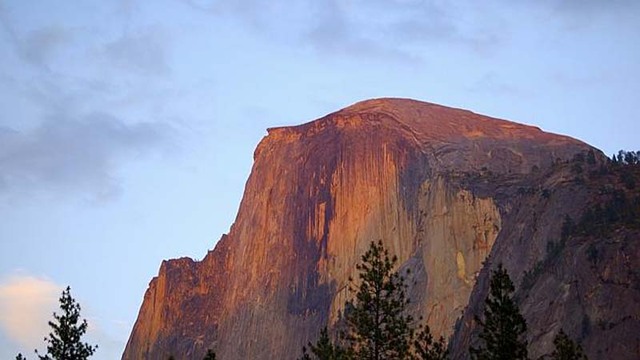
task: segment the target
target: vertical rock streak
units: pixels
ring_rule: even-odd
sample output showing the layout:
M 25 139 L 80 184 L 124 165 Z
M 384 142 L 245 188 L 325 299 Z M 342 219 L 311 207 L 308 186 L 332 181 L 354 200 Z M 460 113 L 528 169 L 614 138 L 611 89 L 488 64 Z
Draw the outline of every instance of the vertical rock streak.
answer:
M 355 277 L 355 265 L 371 241 L 380 239 L 399 259 L 399 269 L 411 269 L 409 292 L 415 317 L 423 317 L 437 335 L 451 336 L 457 318 L 467 305 L 477 276 L 499 239 L 513 205 L 509 192 L 529 172 L 532 165 L 547 169 L 553 156 L 566 158 L 589 147 L 572 139 L 544 133 L 537 129 L 471 113 L 408 100 L 386 99 L 363 102 L 310 123 L 295 127 L 271 129 L 255 151 L 253 168 L 232 230 L 200 264 L 183 260 L 164 263 L 157 278 L 151 282 L 122 359 L 153 359 L 175 354 L 199 355 L 212 345 L 223 359 L 295 358 L 304 343 L 315 337 L 322 326 L 335 324 L 349 294 L 347 287 L 349 277 Z M 481 170 L 516 179 L 509 183 L 469 183 L 467 175 Z

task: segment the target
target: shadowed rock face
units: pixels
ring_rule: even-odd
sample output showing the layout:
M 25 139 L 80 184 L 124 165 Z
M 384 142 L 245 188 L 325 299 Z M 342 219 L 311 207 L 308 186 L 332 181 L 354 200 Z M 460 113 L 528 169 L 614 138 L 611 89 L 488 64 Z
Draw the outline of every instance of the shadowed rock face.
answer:
M 400 259 L 400 267 L 412 270 L 410 293 L 414 315 L 423 317 L 437 335 L 452 336 L 456 320 L 466 311 L 453 342 L 467 347 L 473 328 L 472 316 L 486 290 L 488 270 L 483 265 L 503 261 L 517 281 L 544 253 L 548 239 L 559 234 L 563 213 L 577 215 L 588 203 L 589 191 L 574 185 L 555 169 L 553 164 L 591 150 L 590 146 L 568 137 L 546 133 L 537 128 L 482 116 L 466 111 L 405 99 L 376 99 L 357 104 L 304 125 L 270 129 L 255 151 L 254 164 L 235 223 L 200 263 L 185 258 L 163 262 L 158 276 L 151 281 L 122 359 L 162 359 L 172 354 L 180 358 L 197 358 L 213 347 L 222 359 L 293 359 L 299 355 L 302 345 L 315 338 L 322 326 L 335 324 L 348 296 L 348 278 L 355 275 L 355 265 L 372 240 L 380 239 Z M 541 354 L 548 349 L 548 334 L 562 323 L 564 307 L 556 310 L 557 322 L 531 343 Z M 596 150 L 596 164 L 602 164 L 604 157 Z M 539 194 L 546 188 L 554 190 L 551 196 Z

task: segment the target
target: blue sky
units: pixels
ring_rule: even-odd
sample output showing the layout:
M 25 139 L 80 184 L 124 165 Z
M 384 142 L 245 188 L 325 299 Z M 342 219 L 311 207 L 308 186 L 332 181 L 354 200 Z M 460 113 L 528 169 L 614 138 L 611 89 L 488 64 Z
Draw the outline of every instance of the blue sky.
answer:
M 640 2 L 629 0 L 444 1 L 428 0 L 263 1 L 257 0 L 227 1 L 187 0 L 60 1 L 0 0 L 0 269 L 0 357 L 9 358 L 19 351 L 33 356 L 33 348 L 45 349 L 41 340 L 61 289 L 68 284 L 90 322 L 91 338 L 101 346 L 94 359 L 112 359 L 120 356 L 148 284 L 163 259 L 185 256 L 201 259 L 233 221 L 250 168 L 254 149 L 267 127 L 300 124 L 364 99 L 383 96 L 406 97 L 469 109 L 475 112 L 526 123 L 584 140 L 610 154 L 619 149 L 639 150 L 637 109 L 640 93 Z

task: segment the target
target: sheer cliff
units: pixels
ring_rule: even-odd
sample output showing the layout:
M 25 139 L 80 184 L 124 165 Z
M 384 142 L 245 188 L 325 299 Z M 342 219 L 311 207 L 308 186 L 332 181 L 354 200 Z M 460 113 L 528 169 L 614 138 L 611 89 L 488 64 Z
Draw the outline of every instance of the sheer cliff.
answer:
M 449 337 L 461 349 L 470 343 L 474 327 L 473 316 L 486 293 L 488 269 L 503 261 L 517 284 L 544 258 L 551 239 L 559 239 L 565 214 L 577 219 L 591 203 L 594 190 L 579 180 L 570 164 L 576 157 L 589 160 L 585 167 L 603 167 L 607 159 L 597 150 L 572 138 L 543 132 L 539 129 L 466 111 L 405 99 L 380 99 L 364 101 L 301 126 L 271 128 L 255 150 L 253 167 L 234 225 L 201 262 L 185 258 L 162 262 L 158 276 L 151 281 L 122 359 L 163 359 L 172 354 L 178 358 L 197 359 L 212 347 L 222 359 L 295 359 L 306 342 L 315 338 L 322 326 L 335 324 L 349 294 L 347 284 L 361 255 L 372 240 L 380 239 L 399 259 L 402 268 L 412 269 L 412 311 L 426 320 L 434 332 Z M 608 266 L 630 256 L 637 269 L 637 247 L 626 246 L 621 260 L 612 247 L 600 264 L 602 277 L 571 264 L 580 261 L 585 245 L 576 242 L 562 248 L 564 279 L 550 280 L 538 272 L 531 280 L 537 292 L 521 291 L 524 314 L 529 319 L 544 317 L 530 342 L 535 354 L 545 354 L 556 329 L 570 324 L 572 334 L 578 331 L 575 322 L 598 312 L 575 303 L 589 304 L 607 273 Z M 624 329 L 639 330 L 639 302 L 626 301 Z M 595 341 L 605 330 L 580 333 L 590 355 L 613 344 Z M 639 296 L 637 283 L 624 293 L 625 299 Z M 610 295 L 605 306 L 614 307 L 621 301 Z

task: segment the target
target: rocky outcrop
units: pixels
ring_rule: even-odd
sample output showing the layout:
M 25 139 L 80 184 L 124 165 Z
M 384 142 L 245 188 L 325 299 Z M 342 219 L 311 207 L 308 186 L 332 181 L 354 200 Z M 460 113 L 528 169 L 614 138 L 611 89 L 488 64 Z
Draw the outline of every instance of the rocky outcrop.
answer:
M 473 334 L 473 314 L 486 290 L 488 268 L 496 261 L 502 261 L 518 280 L 544 255 L 548 239 L 559 235 L 563 214 L 577 215 L 588 202 L 590 191 L 572 185 L 570 176 L 557 170 L 558 164 L 571 160 L 575 155 L 591 152 L 595 166 L 605 161 L 600 152 L 577 140 L 544 132 L 537 128 L 482 116 L 466 111 L 405 99 L 379 99 L 362 102 L 304 125 L 270 129 L 255 151 L 254 164 L 236 219 L 230 231 L 200 263 L 185 258 L 163 262 L 158 276 L 151 281 L 122 359 L 160 359 L 173 354 L 179 358 L 197 358 L 212 347 L 222 359 L 292 359 L 299 355 L 302 345 L 315 338 L 323 325 L 334 325 L 348 296 L 348 278 L 355 275 L 355 265 L 370 242 L 379 239 L 400 259 L 400 267 L 412 269 L 411 296 L 414 315 L 423 317 L 435 332 L 451 338 L 457 345 L 467 346 Z M 548 334 L 563 324 L 566 307 L 554 308 L 554 322 L 532 340 L 532 347 L 540 353 L 548 350 Z M 523 301 L 527 314 L 540 304 L 536 299 Z M 586 334 L 583 341 L 594 341 Z M 456 321 L 459 330 L 453 337 Z
M 637 359 L 640 354 L 640 188 L 620 184 L 620 178 L 631 177 L 640 180 L 640 167 L 615 166 L 597 161 L 586 161 L 579 156 L 568 161 L 558 162 L 549 170 L 540 174 L 533 183 L 536 187 L 517 190 L 522 199 L 504 220 L 508 226 L 503 227 L 485 268 L 481 271 L 465 312 L 457 324 L 457 331 L 451 340 L 454 358 L 459 359 L 467 358 L 467 349 L 477 331 L 474 317 L 481 315 L 483 302 L 488 290 L 489 270 L 498 263 L 504 263 L 514 280 L 519 306 L 527 321 L 530 358 L 537 359 L 553 351 L 553 337 L 562 329 L 583 346 L 590 359 Z M 625 219 L 620 214 L 632 214 Z

